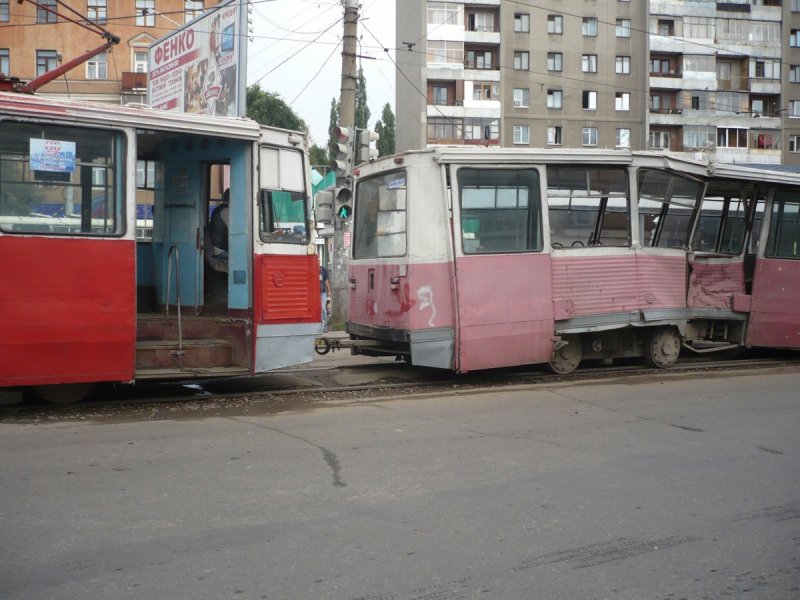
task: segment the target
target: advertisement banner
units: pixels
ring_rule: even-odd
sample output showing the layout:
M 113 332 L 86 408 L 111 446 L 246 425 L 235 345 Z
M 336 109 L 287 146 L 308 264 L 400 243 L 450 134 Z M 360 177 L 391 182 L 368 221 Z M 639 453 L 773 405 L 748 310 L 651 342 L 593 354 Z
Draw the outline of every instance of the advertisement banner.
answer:
M 155 109 L 231 117 L 244 116 L 246 87 L 246 3 L 241 0 L 231 0 L 209 9 L 199 17 L 152 44 L 149 49 L 148 104 Z

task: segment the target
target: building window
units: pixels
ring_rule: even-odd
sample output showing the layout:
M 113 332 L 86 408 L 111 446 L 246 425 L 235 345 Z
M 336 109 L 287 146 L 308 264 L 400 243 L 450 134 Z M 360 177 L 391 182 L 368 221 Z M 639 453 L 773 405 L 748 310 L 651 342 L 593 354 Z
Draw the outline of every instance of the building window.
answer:
M 529 52 L 525 51 L 515 51 L 513 58 L 513 68 L 516 70 L 529 70 Z
M 463 131 L 465 140 L 487 141 L 488 140 L 499 140 L 499 120 L 488 118 L 465 118 Z
M 584 17 L 582 20 L 582 36 L 596 37 L 598 33 L 598 19 L 593 17 Z
M 597 102 L 597 91 L 583 91 L 582 96 L 582 108 L 585 110 L 596 110 Z
M 56 68 L 58 60 L 58 53 L 54 50 L 36 50 L 36 75 L 39 76 Z
M 104 51 L 87 61 L 86 77 L 93 80 L 102 79 L 107 79 L 107 55 Z
M 789 152 L 794 153 L 800 153 L 800 135 L 789 135 Z
M 559 35 L 563 34 L 563 15 L 548 15 L 547 22 L 547 32 L 550 34 L 554 34 Z
M 715 140 L 715 127 L 703 125 L 686 125 L 683 129 L 683 144 L 684 148 L 712 148 Z
M 559 52 L 549 52 L 547 55 L 547 71 L 562 71 L 563 58 L 563 54 Z
M 582 72 L 587 73 L 597 73 L 597 55 L 593 54 L 582 54 Z
M 204 10 L 204 0 L 185 0 L 184 4 L 184 8 L 185 22 L 188 22 L 202 14 Z
M 630 93 L 617 92 L 615 95 L 615 110 L 620 111 L 630 111 Z
M 670 131 L 655 131 L 651 130 L 649 134 L 648 147 L 650 149 L 669 149 L 670 145 Z
M 791 0 L 791 11 L 794 12 L 800 12 L 800 0 Z
M 468 13 L 468 29 L 471 31 L 490 32 L 494 31 L 494 17 L 493 13 L 483 12 Z
M 155 27 L 155 0 L 135 0 L 135 13 L 136 17 L 135 22 L 136 26 Z
M 700 97 L 698 96 L 693 95 L 691 98 L 691 109 L 694 110 L 700 110 Z
M 631 129 L 627 128 L 616 128 L 616 147 L 621 148 L 630 148 Z
M 520 108 L 525 108 L 529 107 L 529 88 L 514 88 L 513 93 L 513 106 Z
M 789 81 L 792 83 L 800 83 L 800 65 L 790 65 L 789 72 Z
M 450 2 L 434 2 L 432 1 L 427 3 L 427 20 L 428 24 L 439 25 L 459 25 L 463 24 L 463 4 L 458 4 Z
M 148 55 L 147 51 L 140 51 L 138 50 L 134 52 L 133 71 L 139 73 L 141 72 L 146 73 L 148 70 Z
M 793 117 L 800 117 L 800 101 L 796 100 L 789 100 L 789 107 L 788 116 Z
M 463 139 L 463 121 L 460 119 L 456 119 L 440 117 L 430 117 L 427 123 L 427 139 L 458 140 Z
M 528 33 L 530 30 L 530 15 L 526 13 L 515 13 L 514 18 L 514 31 L 519 32 Z
M 628 75 L 631 71 L 631 57 L 627 56 L 617 56 L 615 62 L 615 70 L 616 74 L 623 74 Z
M 87 11 L 87 18 L 97 23 L 103 24 L 107 22 L 107 0 L 88 0 Z
M 563 104 L 563 90 L 548 90 L 547 95 L 547 109 L 561 109 Z
M 669 37 L 674 36 L 674 21 L 670 19 L 658 19 L 657 25 L 657 29 L 656 33 L 660 36 Z M 630 21 L 628 21 L 628 30 L 630 30 Z M 620 20 L 617 20 L 618 28 Z
M 464 64 L 464 54 L 463 43 L 440 41 L 429 41 L 427 47 L 427 55 L 426 59 L 428 63 L 439 63 Z
M 40 0 L 37 2 L 36 23 L 53 23 L 57 22 L 57 16 L 55 12 L 57 8 L 56 0 Z
M 598 131 L 596 127 L 584 127 L 582 133 L 582 142 L 584 146 L 597 146 L 598 142 Z
M 616 37 L 620 37 L 627 38 L 631 37 L 631 19 L 617 19 L 616 22 L 616 30 L 615 28 Z
M 562 126 L 552 126 L 547 128 L 547 145 L 562 145 Z
M 8 22 L 10 19 L 9 0 L 0 0 L 0 22 Z
M 513 144 L 530 144 L 529 131 L 529 125 L 515 125 L 513 128 Z
M 796 47 L 794 48 L 800 47 L 800 30 L 793 29 L 790 33 L 790 39 L 789 43 L 790 47 Z
M 499 84 L 496 82 L 473 82 L 473 100 L 479 101 L 484 100 L 490 100 L 499 96 Z
M 493 68 L 493 53 L 490 51 L 475 51 L 471 50 L 467 51 L 466 68 L 473 69 L 480 69 L 487 70 Z
M 435 105 L 448 105 L 448 88 L 445 86 L 433 85 L 432 103 Z
M 0 48 L 0 74 L 10 76 L 10 52 L 8 48 Z

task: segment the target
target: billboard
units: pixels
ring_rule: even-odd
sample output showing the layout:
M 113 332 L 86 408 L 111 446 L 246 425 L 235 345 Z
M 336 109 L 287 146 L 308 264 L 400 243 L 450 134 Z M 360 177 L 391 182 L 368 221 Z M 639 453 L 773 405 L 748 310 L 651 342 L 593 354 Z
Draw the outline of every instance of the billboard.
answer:
M 246 87 L 247 17 L 246 0 L 230 0 L 208 9 L 205 13 L 152 44 L 149 48 L 148 104 L 155 109 L 231 117 L 239 117 L 245 114 Z

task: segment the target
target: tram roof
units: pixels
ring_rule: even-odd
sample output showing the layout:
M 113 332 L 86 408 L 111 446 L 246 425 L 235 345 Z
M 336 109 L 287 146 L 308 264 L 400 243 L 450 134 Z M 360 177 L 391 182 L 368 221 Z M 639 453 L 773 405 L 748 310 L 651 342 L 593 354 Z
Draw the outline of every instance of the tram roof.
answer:
M 54 119 L 61 119 L 70 121 L 99 123 L 111 126 L 125 126 L 143 130 L 165 130 L 182 133 L 201 133 L 251 140 L 258 140 L 262 125 L 250 119 L 211 116 L 156 110 L 146 106 L 123 106 L 89 101 L 61 100 L 47 97 L 16 93 L 0 93 L 0 115 L 27 116 L 46 115 Z

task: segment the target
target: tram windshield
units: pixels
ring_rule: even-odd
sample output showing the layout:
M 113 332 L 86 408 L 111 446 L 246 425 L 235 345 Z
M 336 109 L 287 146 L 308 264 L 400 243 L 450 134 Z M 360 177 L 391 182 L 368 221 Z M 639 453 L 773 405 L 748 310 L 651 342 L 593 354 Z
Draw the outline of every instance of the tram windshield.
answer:
M 294 243 L 308 243 L 308 206 L 303 167 L 303 154 L 299 151 L 266 147 L 261 147 L 260 152 L 259 231 L 260 239 L 265 242 Z
M 702 188 L 702 182 L 665 171 L 650 169 L 641 169 L 638 174 L 639 196 L 638 210 L 640 222 L 641 246 L 668 248 L 688 248 L 692 214 Z
M 359 181 L 357 188 L 357 199 L 354 216 L 354 257 L 360 259 L 404 256 L 406 252 L 406 171 L 402 170 Z
M 740 254 L 748 237 L 748 230 L 752 229 L 749 220 L 753 201 L 757 202 L 752 231 L 753 240 L 747 252 L 753 252 L 758 240 L 758 233 L 760 229 L 760 221 L 763 217 L 763 197 L 759 197 L 753 186 L 745 186 L 737 182 L 711 182 L 703 197 L 692 242 L 692 250 L 698 252 L 708 252 L 733 255 Z
M 13 122 L 0 122 L 0 229 L 5 232 L 60 234 L 87 236 L 117 236 L 124 234 L 123 188 L 124 138 L 121 132 L 100 129 Z

